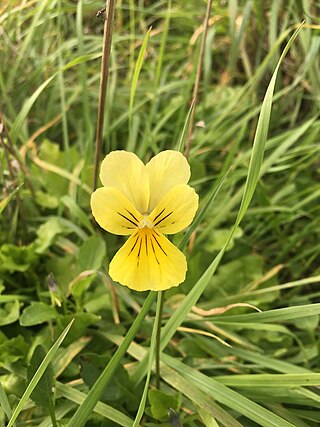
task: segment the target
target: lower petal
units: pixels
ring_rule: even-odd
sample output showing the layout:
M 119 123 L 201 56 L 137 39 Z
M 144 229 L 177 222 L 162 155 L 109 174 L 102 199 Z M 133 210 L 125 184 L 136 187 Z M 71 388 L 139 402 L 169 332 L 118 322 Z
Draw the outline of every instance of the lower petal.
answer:
M 110 263 L 109 274 L 113 280 L 134 290 L 141 291 L 152 290 L 156 291 L 168 289 L 172 287 L 177 286 L 185 280 L 187 266 L 186 259 L 183 253 L 164 236 L 155 230 L 146 227 L 135 232 L 116 254 Z

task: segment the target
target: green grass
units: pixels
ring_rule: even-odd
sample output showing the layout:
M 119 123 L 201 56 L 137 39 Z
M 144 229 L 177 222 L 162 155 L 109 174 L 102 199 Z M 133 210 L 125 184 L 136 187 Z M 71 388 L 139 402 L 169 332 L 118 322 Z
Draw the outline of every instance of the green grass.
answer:
M 312 2 L 244 1 L 213 2 L 205 52 L 190 155 L 191 182 L 200 196 L 200 209 L 192 227 L 172 239 L 188 256 L 188 273 L 185 283 L 166 292 L 161 339 L 161 393 L 155 390 L 153 323 L 157 315 L 154 295 L 141 294 L 112 283 L 107 274 L 109 262 L 125 239 L 103 232 L 92 221 L 89 205 L 94 169 L 94 140 L 97 118 L 103 21 L 95 16 L 103 3 L 99 1 L 21 1 L 7 0 L 0 7 L 0 109 L 1 113 L 0 180 L 2 190 L 0 208 L 0 425 L 28 426 L 170 426 L 177 418 L 183 426 L 271 427 L 289 426 L 314 427 L 319 425 L 319 289 L 320 276 L 319 103 L 320 92 L 319 31 L 316 9 Z M 125 149 L 136 152 L 145 162 L 162 149 L 184 149 L 192 107 L 192 96 L 206 5 L 205 1 L 121 1 L 117 2 L 104 126 L 103 150 Z M 35 370 L 37 349 L 40 344 L 48 354 Z M 73 328 L 66 329 L 73 318 Z

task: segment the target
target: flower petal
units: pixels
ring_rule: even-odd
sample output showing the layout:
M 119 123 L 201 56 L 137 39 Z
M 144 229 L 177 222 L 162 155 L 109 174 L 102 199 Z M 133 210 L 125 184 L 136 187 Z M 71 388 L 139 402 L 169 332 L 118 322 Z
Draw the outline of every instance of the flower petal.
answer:
M 169 191 L 176 185 L 187 184 L 190 178 L 190 167 L 186 158 L 179 151 L 168 150 L 160 153 L 151 159 L 146 166 L 149 175 L 150 189 L 150 198 L 148 212 L 151 212 L 165 195 Z
M 155 291 L 168 289 L 172 287 L 177 286 L 185 280 L 187 266 L 186 259 L 183 253 L 170 242 L 166 237 L 154 230 L 147 228 L 140 229 L 128 239 L 128 240 L 116 254 L 112 260 L 109 267 L 109 273 L 112 279 L 134 290 L 138 291 L 155 290 Z
M 128 235 L 133 233 L 137 228 L 139 223 L 143 217 L 136 209 L 130 201 L 116 188 L 101 187 L 91 194 L 91 207 L 94 218 L 101 227 L 111 233 L 121 235 Z
M 106 187 L 114 187 L 121 191 L 136 208 L 142 214 L 147 212 L 149 201 L 149 183 L 147 170 L 144 164 L 134 153 L 123 151 L 113 151 L 105 157 L 101 164 L 100 177 L 102 184 Z
M 155 228 L 162 233 L 167 234 L 173 234 L 181 231 L 187 227 L 192 221 L 198 208 L 198 196 L 193 188 L 187 185 L 178 185 L 173 188 L 167 193 L 148 217 L 147 219 L 152 222 Z

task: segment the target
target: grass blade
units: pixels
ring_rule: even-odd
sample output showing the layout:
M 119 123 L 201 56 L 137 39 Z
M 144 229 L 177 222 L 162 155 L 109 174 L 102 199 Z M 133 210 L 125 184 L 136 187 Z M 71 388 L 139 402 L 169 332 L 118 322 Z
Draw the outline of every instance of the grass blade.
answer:
M 8 419 L 10 419 L 12 415 L 12 410 L 10 404 L 10 403 L 1 383 L 0 384 L 0 405 L 3 409 Z
M 128 417 L 124 414 L 112 407 L 99 401 L 93 411 L 98 414 L 124 427 L 132 427 L 133 420 Z M 78 405 L 82 405 L 86 397 L 86 394 L 66 384 L 58 383 L 57 386 L 57 391 L 58 397 L 63 397 L 68 400 L 78 404 Z
M 139 54 L 136 65 L 134 71 L 132 83 L 131 88 L 130 98 L 129 111 L 129 117 L 130 123 L 132 118 L 134 100 L 137 87 L 140 73 L 143 63 L 145 56 L 147 45 L 151 30 L 151 27 L 147 32 L 144 38 L 142 45 L 140 49 Z
M 259 323 L 272 322 L 287 321 L 320 314 L 320 303 L 316 303 L 314 304 L 310 304 L 304 305 L 271 310 L 259 313 L 254 313 L 239 315 L 226 316 L 206 317 L 207 321 L 214 320 L 215 323 L 247 323 L 255 322 Z
M 0 216 L 8 204 L 18 191 L 19 191 L 23 184 L 22 184 L 14 190 L 11 194 L 4 199 L 5 200 L 0 201 Z
M 178 372 L 192 384 L 210 396 L 212 396 L 215 400 L 240 413 L 264 427 L 294 427 L 294 425 L 290 423 L 247 398 L 223 385 L 181 362 L 167 355 L 163 355 L 163 361 L 169 366 Z
M 191 235 L 204 218 L 218 194 L 221 188 L 231 169 L 231 166 L 227 171 L 216 184 L 213 188 L 205 205 L 202 210 L 198 213 L 195 219 L 192 224 L 187 231 L 183 238 L 180 242 L 178 246 L 182 251 L 184 249 Z
M 216 381 L 220 382 L 225 385 L 235 387 L 282 387 L 286 388 L 290 387 L 313 386 L 320 386 L 320 373 L 306 373 L 298 374 L 265 374 L 243 375 L 238 375 L 220 376 L 215 378 Z

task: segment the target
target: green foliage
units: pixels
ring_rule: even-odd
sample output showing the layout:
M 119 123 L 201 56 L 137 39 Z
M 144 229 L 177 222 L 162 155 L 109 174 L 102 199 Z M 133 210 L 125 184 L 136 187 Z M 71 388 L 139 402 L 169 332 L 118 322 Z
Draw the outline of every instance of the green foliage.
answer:
M 103 239 L 99 236 L 92 236 L 83 243 L 79 250 L 78 256 L 78 260 L 80 267 L 83 271 L 88 270 L 96 270 L 100 269 L 103 262 L 106 256 L 106 245 Z
M 151 412 L 153 417 L 159 420 L 163 419 L 167 419 L 170 413 L 170 409 L 172 411 L 178 411 L 180 407 L 181 403 L 179 397 L 168 394 L 156 389 L 149 390 L 148 398 L 151 406 Z
M 192 109 L 195 108 L 195 123 L 190 154 L 192 184 L 200 195 L 200 209 L 192 226 L 173 240 L 188 256 L 188 273 L 186 283 L 167 292 L 162 323 L 161 392 L 154 387 L 154 335 L 152 331 L 156 311 L 154 296 L 136 293 L 112 283 L 107 273 L 109 261 L 124 240 L 105 232 L 94 225 L 89 208 L 93 177 L 93 158 L 102 47 L 103 20 L 95 17 L 102 4 L 98 1 L 19 2 L 15 0 L 0 2 L 0 25 L 4 36 L 0 40 L 0 108 L 1 112 L 0 135 L 0 351 L 0 425 L 68 426 L 163 425 L 248 427 L 253 425 L 314 427 L 319 425 L 319 289 L 320 276 L 319 103 L 319 25 L 314 2 L 246 1 L 213 2 L 197 103 L 191 101 L 206 1 L 118 2 L 115 17 L 102 152 L 115 149 L 133 150 L 145 161 L 162 149 L 184 149 Z M 306 23 L 295 40 L 291 38 L 303 18 Z
M 23 326 L 32 326 L 44 323 L 54 319 L 57 317 L 57 312 L 53 307 L 41 302 L 32 302 L 31 305 L 27 306 L 22 313 L 20 319 L 20 324 Z
M 31 265 L 36 259 L 34 245 L 32 244 L 20 246 L 17 246 L 13 244 L 3 244 L 0 249 L 0 259 L 1 265 L 0 269 L 5 271 L 16 272 L 24 272 L 28 270 Z
M 18 300 L 13 300 L 15 301 L 5 303 L 0 305 L 0 326 L 8 325 L 9 324 L 16 322 L 19 318 L 20 310 L 19 311 L 20 305 Z
M 0 346 L 0 366 L 7 366 L 21 359 L 25 359 L 28 351 L 28 345 L 23 337 L 20 335 L 10 339 L 4 336 L 1 337 Z

